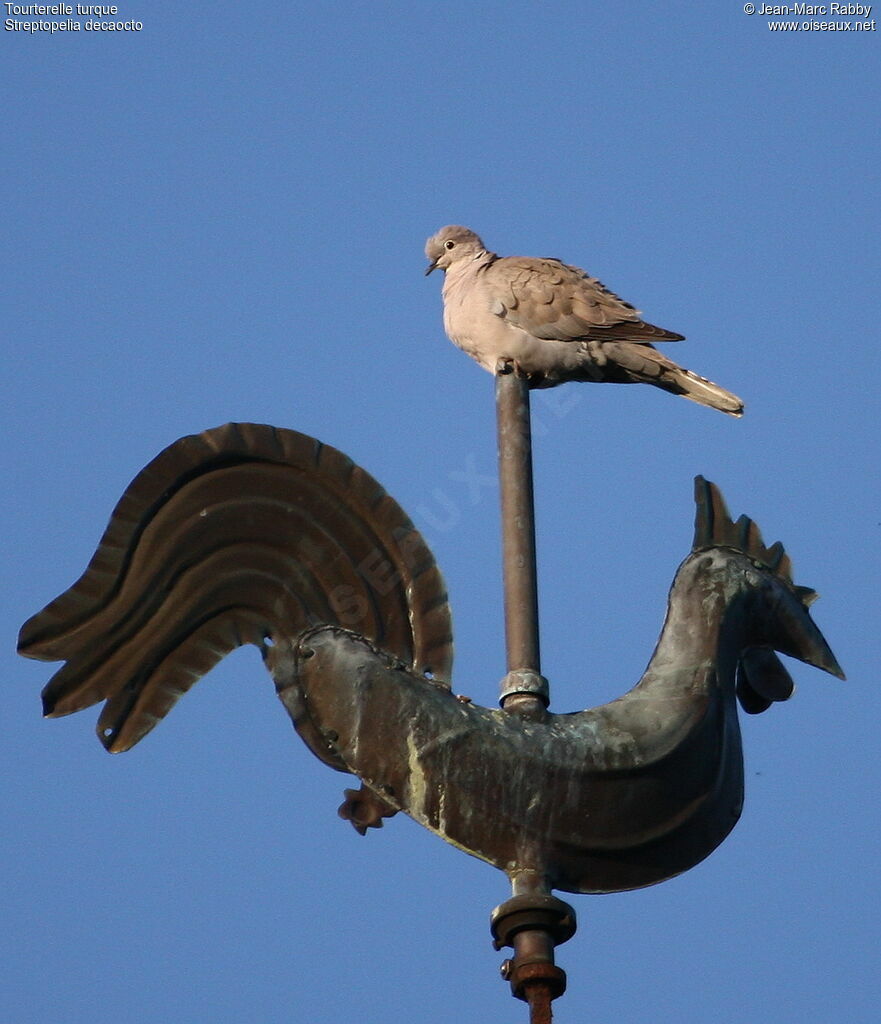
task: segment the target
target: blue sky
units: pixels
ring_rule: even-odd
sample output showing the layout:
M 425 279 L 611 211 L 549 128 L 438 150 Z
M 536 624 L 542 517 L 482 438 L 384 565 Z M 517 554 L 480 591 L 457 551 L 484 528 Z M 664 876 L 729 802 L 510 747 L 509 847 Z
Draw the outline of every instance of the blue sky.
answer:
M 845 683 L 798 664 L 794 700 L 743 724 L 747 791 L 743 818 L 727 842 L 691 873 L 647 891 L 574 898 L 580 931 L 558 954 L 570 980 L 558 1020 L 779 1023 L 875 1020 L 879 991 L 876 950 L 881 845 L 877 620 L 881 489 L 878 476 L 879 33 L 769 32 L 767 17 L 745 15 L 740 3 L 629 5 L 574 3 L 185 4 L 126 0 L 118 16 L 143 22 L 138 33 L 2 33 L 4 429 L 4 804 L 0 1017 L 18 1024 L 184 1021 L 196 1024 L 526 1020 L 498 978 L 487 915 L 509 894 L 504 876 L 398 817 L 363 839 L 335 816 L 346 778 L 322 767 L 295 736 L 254 649 L 239 650 L 196 686 L 139 747 L 109 758 L 93 735 L 97 711 L 41 722 L 39 692 L 53 668 L 12 654 L 19 624 L 79 577 L 125 484 L 173 439 L 235 419 L 293 427 L 342 449 L 376 476 L 421 526 L 449 583 L 457 649 L 454 688 L 492 706 L 504 668 L 499 549 L 492 380 L 443 337 L 438 275 L 424 280 L 423 240 L 444 223 L 467 223 L 501 254 L 555 255 L 586 268 L 659 324 L 687 335 L 673 356 L 744 397 L 748 413 L 738 422 L 649 388 L 577 386 L 534 401 L 543 663 L 558 712 L 599 704 L 624 692 L 640 677 L 661 625 L 668 586 L 691 541 L 693 475 L 702 472 L 792 554 L 797 582 L 822 592 L 813 614 L 849 677 Z

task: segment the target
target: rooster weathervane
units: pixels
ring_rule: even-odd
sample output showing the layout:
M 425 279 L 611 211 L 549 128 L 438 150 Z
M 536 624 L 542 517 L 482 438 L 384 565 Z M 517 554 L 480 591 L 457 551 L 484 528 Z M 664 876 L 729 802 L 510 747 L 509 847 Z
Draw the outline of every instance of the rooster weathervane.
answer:
M 451 689 L 452 627 L 445 586 L 429 548 L 403 511 L 372 477 L 339 451 L 299 432 L 256 424 L 231 424 L 178 440 L 143 469 L 126 490 L 83 577 L 22 627 L 18 650 L 26 656 L 65 663 L 43 690 L 44 714 L 59 717 L 104 702 L 96 731 L 108 752 L 126 751 L 144 737 L 198 679 L 231 650 L 246 643 L 258 646 L 300 738 L 323 763 L 360 779 L 360 790 L 347 789 L 341 812 L 362 834 L 401 810 L 445 840 L 506 872 L 513 894 L 491 914 L 494 947 L 514 949 L 501 968 L 515 995 L 529 1003 L 531 1024 L 545 1024 L 567 983 L 553 952 L 576 931 L 575 911 L 552 893 L 608 893 L 648 886 L 688 870 L 711 853 L 738 822 L 743 799 L 743 762 L 736 704 L 753 714 L 789 697 L 794 687 L 777 651 L 844 678 L 837 661 L 808 612 L 816 593 L 793 583 L 789 558 L 779 543 L 766 547 L 755 523 L 744 516 L 733 522 L 717 487 L 697 476 L 694 543 L 674 578 L 662 632 L 646 671 L 631 691 L 606 705 L 568 714 L 552 714 L 539 656 L 529 390 L 573 380 L 644 381 L 737 416 L 743 408 L 737 397 L 660 355 L 649 342 L 681 338 L 641 321 L 638 312 L 584 272 L 554 260 L 499 259 L 467 228 L 439 231 L 425 246 L 431 265 L 445 269 L 445 324 L 452 339 L 495 373 L 502 522 L 507 667 L 497 710 L 479 706 Z

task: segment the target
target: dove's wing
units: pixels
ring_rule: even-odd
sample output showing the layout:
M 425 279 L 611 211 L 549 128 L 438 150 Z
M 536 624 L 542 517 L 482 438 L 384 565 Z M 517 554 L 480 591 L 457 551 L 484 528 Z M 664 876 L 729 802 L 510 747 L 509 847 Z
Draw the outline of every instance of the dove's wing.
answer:
M 506 257 L 494 260 L 485 268 L 483 285 L 491 293 L 492 313 L 539 339 L 562 341 L 590 340 L 601 341 L 627 341 L 641 343 L 682 340 L 683 336 L 643 322 L 639 311 L 582 270 L 551 258 Z

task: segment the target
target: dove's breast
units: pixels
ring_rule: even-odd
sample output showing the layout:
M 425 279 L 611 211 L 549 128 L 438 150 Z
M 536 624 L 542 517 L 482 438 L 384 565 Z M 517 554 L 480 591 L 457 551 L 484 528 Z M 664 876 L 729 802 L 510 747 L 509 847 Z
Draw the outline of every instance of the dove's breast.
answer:
M 490 372 L 494 372 L 499 359 L 518 359 L 523 353 L 523 347 L 529 335 L 505 322 L 499 314 L 504 312 L 500 302 L 494 298 L 481 279 L 480 264 L 453 265 L 446 273 L 443 290 L 444 306 L 444 326 L 449 339 Z
M 481 264 L 453 264 L 446 272 L 443 290 L 444 308 L 444 327 L 450 340 L 493 374 L 500 359 L 514 360 L 523 371 L 540 376 L 546 380 L 546 386 L 568 379 L 574 369 L 584 358 L 581 347 L 572 343 L 537 338 L 505 319 L 505 307 L 500 298 L 485 281 Z

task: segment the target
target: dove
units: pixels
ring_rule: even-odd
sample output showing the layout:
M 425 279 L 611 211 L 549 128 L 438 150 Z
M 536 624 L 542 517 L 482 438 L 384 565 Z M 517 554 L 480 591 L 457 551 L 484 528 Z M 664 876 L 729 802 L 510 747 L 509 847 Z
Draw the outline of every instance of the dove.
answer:
M 646 383 L 739 418 L 745 408 L 740 398 L 709 380 L 677 364 L 658 351 L 652 343 L 682 341 L 685 336 L 642 321 L 640 312 L 582 269 L 553 258 L 501 257 L 487 249 L 480 237 L 467 227 L 453 225 L 444 227 L 426 241 L 425 252 L 430 262 L 425 275 L 440 267 L 443 271 L 444 326 L 449 339 L 491 373 L 496 373 L 500 363 L 512 363 L 534 388 L 554 387 L 568 381 L 624 383 Z

